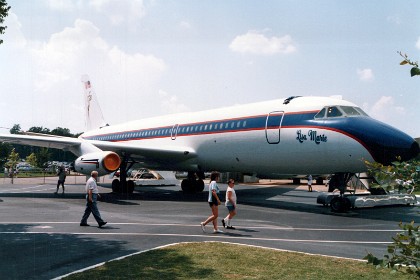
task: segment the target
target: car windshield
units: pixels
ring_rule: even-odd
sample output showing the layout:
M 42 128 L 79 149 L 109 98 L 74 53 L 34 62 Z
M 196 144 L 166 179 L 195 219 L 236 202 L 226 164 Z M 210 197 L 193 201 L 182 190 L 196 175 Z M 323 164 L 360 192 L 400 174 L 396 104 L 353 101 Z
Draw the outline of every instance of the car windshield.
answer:
M 362 109 L 358 107 L 346 106 L 327 106 L 329 107 L 325 107 L 316 114 L 315 117 L 316 119 L 323 118 L 347 117 L 364 116 L 368 116 Z

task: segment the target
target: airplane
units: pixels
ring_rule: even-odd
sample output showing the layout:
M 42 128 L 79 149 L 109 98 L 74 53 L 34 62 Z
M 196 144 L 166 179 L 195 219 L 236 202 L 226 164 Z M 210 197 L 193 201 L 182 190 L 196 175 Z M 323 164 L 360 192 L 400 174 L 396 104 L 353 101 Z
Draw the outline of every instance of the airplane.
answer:
M 84 88 L 85 106 L 87 131 L 77 138 L 62 137 L 28 134 L 0 134 L 0 141 L 18 144 L 60 149 L 71 152 L 77 156 L 74 165 L 76 171 L 88 175 L 93 170 L 97 170 L 100 176 L 114 172 L 119 169 L 123 171 L 132 168 L 134 165 L 156 170 L 187 171 L 189 176 L 180 184 L 184 192 L 201 192 L 204 188 L 204 172 L 214 170 L 221 172 L 238 172 L 255 175 L 261 178 L 282 178 L 286 175 L 307 174 L 334 174 L 341 187 L 339 191 L 344 192 L 343 187 L 353 174 L 367 171 L 364 161 L 374 161 L 387 165 L 399 158 L 404 161 L 416 157 L 420 150 L 419 145 L 412 137 L 393 127 L 370 117 L 358 106 L 348 101 L 331 97 L 297 96 L 203 111 L 174 114 L 143 119 L 110 126 L 105 121 L 88 75 L 82 75 Z M 120 181 L 116 178 L 112 184 L 113 191 L 133 193 L 134 181 L 127 180 L 125 172 L 120 172 Z

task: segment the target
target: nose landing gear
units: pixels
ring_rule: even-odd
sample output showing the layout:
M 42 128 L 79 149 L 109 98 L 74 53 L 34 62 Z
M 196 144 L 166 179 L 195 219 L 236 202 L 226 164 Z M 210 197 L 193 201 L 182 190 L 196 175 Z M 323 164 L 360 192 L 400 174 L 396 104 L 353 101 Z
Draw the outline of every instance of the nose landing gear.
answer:
M 333 190 L 337 189 L 340 191 L 340 195 L 335 197 L 331 199 L 330 206 L 332 211 L 335 212 L 341 213 L 346 212 L 348 212 L 351 206 L 351 202 L 348 198 L 344 196 L 344 192 L 345 194 L 347 187 L 347 183 L 350 181 L 351 177 L 355 174 L 349 173 L 337 173 L 333 175 L 332 176 L 329 183 L 329 190 L 333 191 Z

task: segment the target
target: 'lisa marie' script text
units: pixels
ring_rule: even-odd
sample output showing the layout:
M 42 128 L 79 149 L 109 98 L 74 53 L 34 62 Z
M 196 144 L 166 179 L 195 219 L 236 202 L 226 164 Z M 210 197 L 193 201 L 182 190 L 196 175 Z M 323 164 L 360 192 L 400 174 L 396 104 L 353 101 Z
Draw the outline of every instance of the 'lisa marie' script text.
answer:
M 296 139 L 301 143 L 308 140 L 311 141 L 316 142 L 314 143 L 319 144 L 322 142 L 327 142 L 327 136 L 323 135 L 325 134 L 319 135 L 318 134 L 316 130 L 309 130 L 307 134 L 302 133 L 302 131 L 301 130 L 297 130 L 297 135 Z

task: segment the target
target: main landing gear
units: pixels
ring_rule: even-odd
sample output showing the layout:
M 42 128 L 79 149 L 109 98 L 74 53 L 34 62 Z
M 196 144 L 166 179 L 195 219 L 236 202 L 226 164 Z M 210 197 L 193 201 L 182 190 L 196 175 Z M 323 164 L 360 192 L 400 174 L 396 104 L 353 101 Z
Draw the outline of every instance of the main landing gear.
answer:
M 129 169 L 133 166 L 135 162 L 131 160 L 129 165 L 129 156 L 124 155 L 120 166 L 120 179 L 114 179 L 112 182 L 112 191 L 115 193 L 123 193 L 132 194 L 134 190 L 135 185 L 133 180 L 127 180 L 127 173 Z
M 347 183 L 349 182 L 351 178 L 354 174 L 350 173 L 337 173 L 333 175 L 332 176 L 329 182 L 329 192 L 334 190 L 337 189 L 340 191 L 340 195 L 332 198 L 330 204 L 331 209 L 333 212 L 337 212 L 341 213 L 346 212 L 350 209 L 351 205 L 350 201 L 347 197 L 343 196 L 346 191 L 347 187 Z
M 181 189 L 182 189 L 184 193 L 191 193 L 202 192 L 204 189 L 204 181 L 203 181 L 205 177 L 204 172 L 188 172 L 188 174 L 187 179 L 182 180 L 181 185 Z

